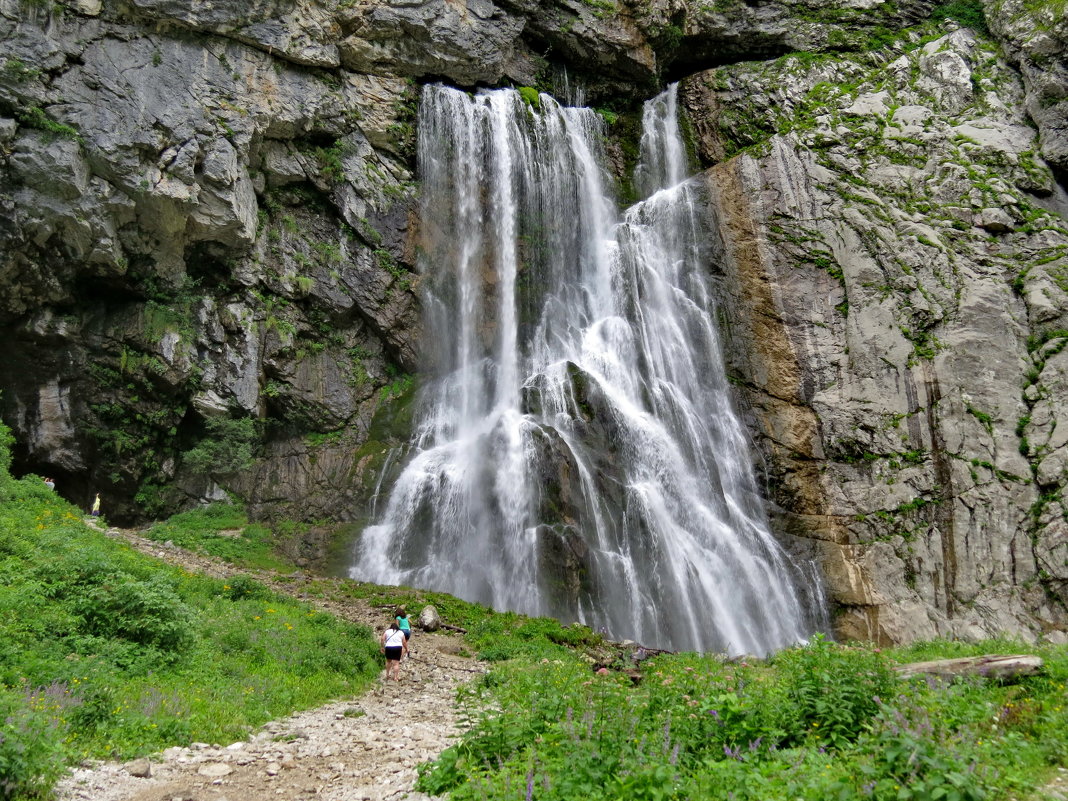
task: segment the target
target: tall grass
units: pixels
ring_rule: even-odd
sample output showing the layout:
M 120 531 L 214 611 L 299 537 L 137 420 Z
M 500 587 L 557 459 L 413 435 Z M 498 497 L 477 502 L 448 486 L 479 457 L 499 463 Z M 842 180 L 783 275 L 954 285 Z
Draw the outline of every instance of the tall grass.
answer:
M 711 656 L 669 655 L 644 662 L 638 686 L 624 673 L 595 674 L 584 660 L 554 652 L 504 661 L 465 694 L 472 729 L 436 761 L 423 767 L 418 788 L 433 794 L 449 792 L 451 799 L 620 799 L 753 799 L 872 799 L 884 801 L 980 801 L 1028 791 L 1068 757 L 1068 715 L 1065 711 L 1068 653 L 1064 647 L 1041 649 L 1048 662 L 1045 675 L 1008 684 L 972 679 L 951 683 L 898 679 L 891 669 L 899 654 L 860 646 L 843 646 L 817 639 L 807 647 L 785 651 L 766 663 L 728 663 Z M 901 659 L 921 650 L 925 657 L 980 648 L 938 643 L 900 652 Z M 987 643 L 987 651 L 1020 650 L 1019 643 Z
M 0 426 L 0 799 L 45 798 L 66 764 L 88 757 L 126 758 L 189 741 L 226 742 L 244 737 L 252 726 L 326 700 L 359 692 L 378 674 L 380 656 L 371 632 L 276 595 L 250 579 L 240 577 L 228 582 L 193 575 L 141 555 L 86 525 L 79 511 L 48 490 L 39 479 L 16 480 L 7 475 L 9 433 Z

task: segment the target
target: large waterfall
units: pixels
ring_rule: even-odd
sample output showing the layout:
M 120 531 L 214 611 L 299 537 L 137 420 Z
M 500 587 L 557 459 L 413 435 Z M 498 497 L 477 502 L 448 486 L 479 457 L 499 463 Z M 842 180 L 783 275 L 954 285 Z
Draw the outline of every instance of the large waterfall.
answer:
M 635 187 L 645 199 L 619 214 L 604 165 L 604 122 L 590 109 L 563 107 L 546 94 L 533 108 L 511 89 L 469 94 L 432 85 L 424 90 L 418 122 L 428 374 L 412 451 L 383 511 L 362 536 L 350 574 L 360 579 L 438 589 L 504 609 L 577 620 L 651 646 L 690 650 L 764 653 L 797 642 L 811 632 L 811 587 L 769 532 L 743 429 L 732 411 L 708 283 L 707 220 L 699 182 L 687 180 L 685 150 L 677 127 L 675 87 L 646 104 Z

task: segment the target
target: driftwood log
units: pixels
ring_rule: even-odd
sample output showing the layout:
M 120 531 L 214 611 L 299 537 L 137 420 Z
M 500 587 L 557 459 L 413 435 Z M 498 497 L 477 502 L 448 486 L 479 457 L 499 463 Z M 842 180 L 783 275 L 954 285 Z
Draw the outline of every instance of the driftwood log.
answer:
M 1037 674 L 1043 666 L 1043 660 L 1039 657 L 1031 655 L 985 655 L 982 656 L 940 660 L 912 663 L 897 666 L 893 669 L 903 678 L 926 675 L 950 678 L 961 676 L 977 676 L 989 678 L 1010 679 Z

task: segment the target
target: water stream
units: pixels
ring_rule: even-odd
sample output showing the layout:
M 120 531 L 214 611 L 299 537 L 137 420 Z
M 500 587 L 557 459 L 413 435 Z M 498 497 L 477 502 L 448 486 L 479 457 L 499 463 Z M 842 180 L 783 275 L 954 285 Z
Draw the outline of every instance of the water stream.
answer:
M 512 90 L 483 91 L 474 96 L 441 86 L 425 87 L 418 118 L 428 368 L 417 431 L 405 466 L 377 520 L 362 533 L 350 573 L 360 579 L 438 589 L 500 608 L 579 621 L 654 647 L 764 654 L 804 639 L 816 626 L 809 566 L 793 562 L 770 533 L 743 429 L 732 409 L 710 291 L 706 200 L 697 181 L 689 180 L 674 87 L 645 105 L 640 161 L 633 182 L 643 200 L 620 213 L 605 167 L 603 120 L 590 109 L 561 106 L 546 94 L 534 109 Z

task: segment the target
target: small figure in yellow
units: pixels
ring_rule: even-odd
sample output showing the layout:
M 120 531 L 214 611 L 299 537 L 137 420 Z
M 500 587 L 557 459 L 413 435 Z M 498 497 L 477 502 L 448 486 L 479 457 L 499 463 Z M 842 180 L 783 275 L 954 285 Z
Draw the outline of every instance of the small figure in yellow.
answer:
M 100 494 L 96 493 L 92 506 L 90 514 L 94 517 L 100 517 L 100 509 L 101 505 Z

